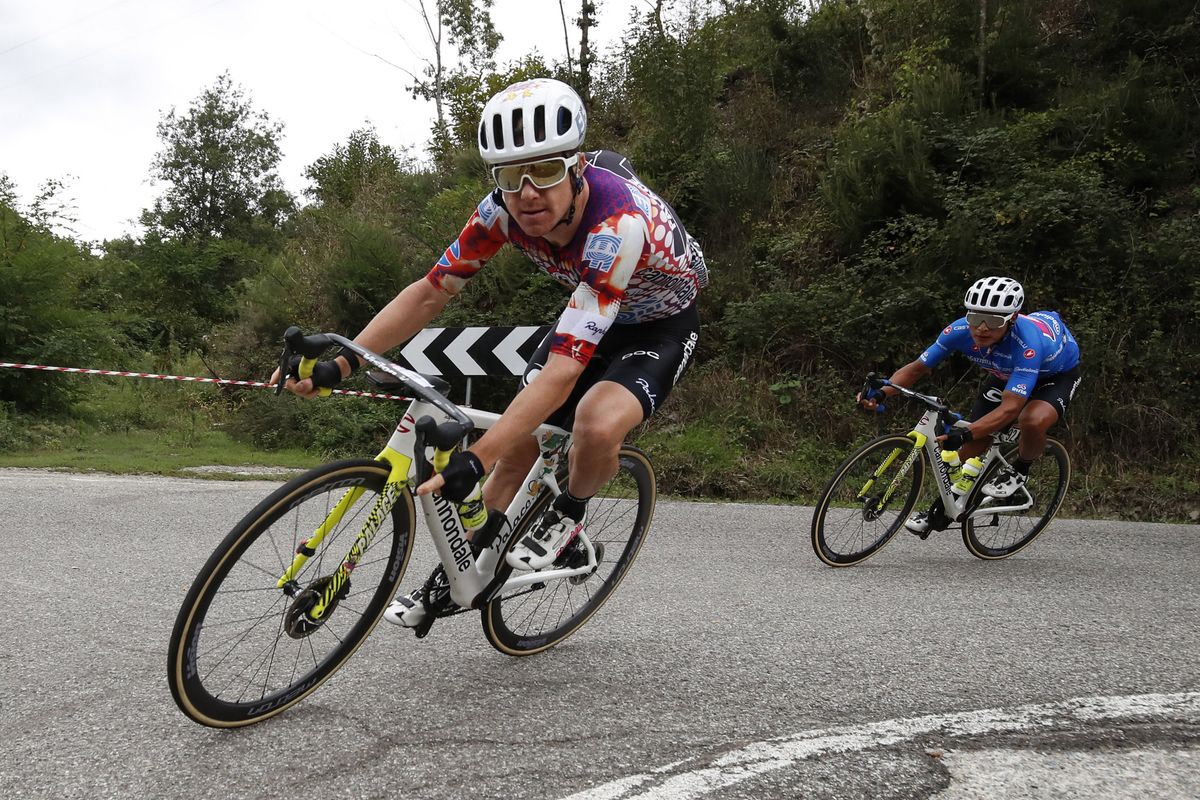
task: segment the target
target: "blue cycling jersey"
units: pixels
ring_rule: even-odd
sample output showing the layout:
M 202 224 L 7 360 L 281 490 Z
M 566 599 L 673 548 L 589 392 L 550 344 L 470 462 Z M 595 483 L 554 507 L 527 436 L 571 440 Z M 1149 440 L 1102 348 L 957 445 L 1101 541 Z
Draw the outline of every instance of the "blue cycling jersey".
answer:
M 1007 381 L 1005 390 L 1027 398 L 1036 386 L 1039 376 L 1062 373 L 1079 365 L 1080 347 L 1056 311 L 1038 311 L 1027 315 L 1020 314 L 1006 336 L 1000 342 L 986 349 L 980 348 L 973 340 L 965 317 L 958 319 L 946 327 L 935 342 L 919 358 L 929 368 L 934 368 L 953 352 L 959 352 L 986 371 Z

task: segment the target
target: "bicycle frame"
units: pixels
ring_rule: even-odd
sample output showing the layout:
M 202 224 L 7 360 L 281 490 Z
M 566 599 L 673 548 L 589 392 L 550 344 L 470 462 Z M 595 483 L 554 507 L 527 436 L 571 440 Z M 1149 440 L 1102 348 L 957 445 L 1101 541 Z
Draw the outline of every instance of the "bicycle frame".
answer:
M 937 437 L 953 428 L 950 419 L 957 425 L 963 418 L 945 406 L 939 398 L 922 394 L 884 380 L 877 380 L 873 374 L 868 376 L 864 392 L 886 385 L 895 389 L 904 396 L 918 400 L 926 406 L 926 410 L 917 424 L 907 435 L 916 445 L 876 503 L 877 511 L 881 512 L 915 460 L 923 455 L 929 462 L 946 517 L 958 523 L 980 516 L 1028 510 L 1034 505 L 1034 499 L 1025 487 L 1008 499 L 1009 505 L 995 505 L 996 499 L 986 496 L 968 512 L 968 508 L 977 492 L 971 491 L 958 495 L 954 493 L 949 469 L 942 459 Z M 1011 466 L 1000 452 L 1000 445 L 1017 443 L 1020 431 L 1014 426 L 992 435 L 992 443 L 983 457 L 979 475 L 983 475 L 994 460 L 998 459 L 1007 466 Z M 897 448 L 880 466 L 859 493 L 859 498 L 865 498 L 878 477 L 882 475 L 901 452 Z
M 502 556 L 512 535 L 530 511 L 543 488 L 557 496 L 561 491 L 556 476 L 561 459 L 569 450 L 571 442 L 569 431 L 544 423 L 531 433 L 539 445 L 540 455 L 526 475 L 521 489 L 509 504 L 499 533 L 477 557 L 468 543 L 467 532 L 456 505 L 436 493 L 420 496 L 420 503 L 435 549 L 449 579 L 451 599 L 463 608 L 483 608 L 491 598 L 504 591 L 590 573 L 597 567 L 596 551 L 584 532 L 580 535 L 588 560 L 581 567 L 524 572 L 501 579 Z M 382 490 L 341 563 L 321 590 L 322 596 L 307 613 L 317 621 L 331 608 L 352 572 L 406 487 L 418 484 L 416 449 L 419 441 L 415 422 L 425 416 L 441 420 L 468 420 L 475 430 L 487 430 L 499 420 L 500 414 L 454 405 L 440 395 L 428 396 L 432 386 L 418 374 L 395 365 L 341 337 L 330 335 L 332 340 L 355 351 L 360 357 L 406 383 L 421 396 L 412 400 L 385 447 L 375 458 L 389 466 L 389 475 Z M 276 586 L 293 598 L 304 590 L 294 578 L 330 530 L 334 530 L 364 490 L 360 487 L 350 487 L 310 537 L 302 541 L 293 560 L 278 580 Z
M 972 510 L 966 511 L 973 492 L 968 492 L 958 495 L 954 493 L 949 469 L 941 459 L 941 449 L 936 439 L 938 435 L 938 413 L 932 408 L 926 410 L 914 429 L 907 434 L 916 444 L 912 457 L 918 457 L 917 452 L 922 452 L 930 464 L 936 486 L 947 517 L 961 523 L 964 519 L 999 513 L 1023 511 L 1032 507 L 1034 502 L 1032 497 L 1023 486 L 1019 493 L 1024 497 L 1015 504 L 996 506 L 992 505 L 994 499 L 988 496 Z M 1015 427 L 993 435 L 993 443 L 984 455 L 980 476 L 995 459 L 1000 459 L 1004 464 L 1008 464 L 1000 452 L 1000 445 L 1006 443 L 1016 443 L 1020 431 Z M 909 470 L 907 465 L 897 477 L 897 481 Z M 1016 500 L 1019 495 L 1015 495 L 1009 500 Z

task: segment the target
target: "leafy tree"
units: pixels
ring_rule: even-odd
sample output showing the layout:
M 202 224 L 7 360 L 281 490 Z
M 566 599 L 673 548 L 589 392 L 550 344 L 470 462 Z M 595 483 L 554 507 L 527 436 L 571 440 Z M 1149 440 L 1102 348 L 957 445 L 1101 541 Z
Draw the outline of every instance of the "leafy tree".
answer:
M 116 355 L 121 340 L 106 314 L 92 308 L 85 285 L 99 270 L 98 260 L 76 242 L 52 233 L 45 224 L 34 222 L 11 205 L 15 192 L 11 181 L 0 180 L 0 358 L 7 361 L 65 366 L 89 366 L 95 357 Z M 83 392 L 84 383 L 64 381 L 63 376 L 0 370 L 0 403 L 10 402 L 20 409 L 55 411 L 64 409 Z
M 228 73 L 223 74 L 195 100 L 186 114 L 177 114 L 173 108 L 159 121 L 158 134 L 164 145 L 152 163 L 152 179 L 167 183 L 167 189 L 141 217 L 142 224 L 159 237 L 201 241 L 220 238 L 234 238 L 253 244 L 269 244 L 277 240 L 281 226 L 295 204 L 283 187 L 276 170 L 281 157 L 278 141 L 282 133 L 282 124 L 273 122 L 265 112 L 254 110 L 240 87 L 234 85 Z
M 305 169 L 304 175 L 313 183 L 304 193 L 324 205 L 350 206 L 368 187 L 376 186 L 396 178 L 403 168 L 410 165 L 410 161 L 391 147 L 380 143 L 375 129 L 368 127 L 352 132 L 347 143 L 337 145 L 331 154 L 322 156 Z
M 451 97 L 478 96 L 487 74 L 495 68 L 495 52 L 502 39 L 491 18 L 492 0 L 432 0 L 428 8 L 424 0 L 419 0 L 419 6 L 433 50 L 432 58 L 426 60 L 423 76 L 412 75 L 414 82 L 410 88 L 414 95 L 434 102 L 436 114 L 431 149 L 439 165 L 447 166 L 455 144 L 462 145 L 464 137 L 456 135 L 449 122 Z M 449 47 L 457 53 L 457 65 L 450 67 Z M 473 134 L 465 139 L 466 143 L 475 140 Z

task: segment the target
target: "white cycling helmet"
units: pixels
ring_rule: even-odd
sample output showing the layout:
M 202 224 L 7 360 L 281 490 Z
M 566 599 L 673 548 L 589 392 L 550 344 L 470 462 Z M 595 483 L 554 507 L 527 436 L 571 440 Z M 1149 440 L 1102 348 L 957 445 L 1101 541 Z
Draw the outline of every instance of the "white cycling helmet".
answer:
M 966 310 L 999 314 L 1010 314 L 1020 310 L 1024 302 L 1024 294 L 1022 286 L 1012 278 L 996 276 L 990 276 L 979 279 L 967 290 L 964 300 Z
M 495 95 L 485 104 L 480 122 L 478 139 L 479 151 L 485 162 L 491 165 L 509 162 L 532 161 L 541 158 L 579 151 L 584 140 L 587 116 L 581 98 L 570 86 L 558 80 L 539 78 L 513 84 Z

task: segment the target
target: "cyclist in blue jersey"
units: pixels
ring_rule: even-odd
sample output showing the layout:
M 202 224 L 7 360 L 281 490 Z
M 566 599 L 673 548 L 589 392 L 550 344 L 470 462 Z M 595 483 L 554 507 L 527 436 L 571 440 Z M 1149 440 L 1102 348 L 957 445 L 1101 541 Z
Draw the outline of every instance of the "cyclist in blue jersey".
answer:
M 994 498 L 1007 498 L 1023 486 L 1033 461 L 1043 453 L 1048 430 L 1063 417 L 1080 381 L 1080 349 L 1072 334 L 1055 310 L 1019 314 L 1025 300 L 1022 285 L 1012 278 L 991 276 L 977 280 L 965 294 L 966 315 L 946 326 L 935 342 L 917 359 L 895 371 L 889 382 L 909 389 L 954 352 L 961 353 L 988 373 L 969 415 L 970 426 L 940 438 L 944 450 L 957 450 L 963 460 L 983 454 L 991 444 L 990 436 L 1015 423 L 1020 430 L 1018 459 L 980 490 Z M 950 525 L 938 498 L 929 511 L 916 514 L 905 523 L 908 530 L 922 536 Z M 898 393 L 885 387 L 869 397 L 857 396 L 860 403 L 869 410 Z

